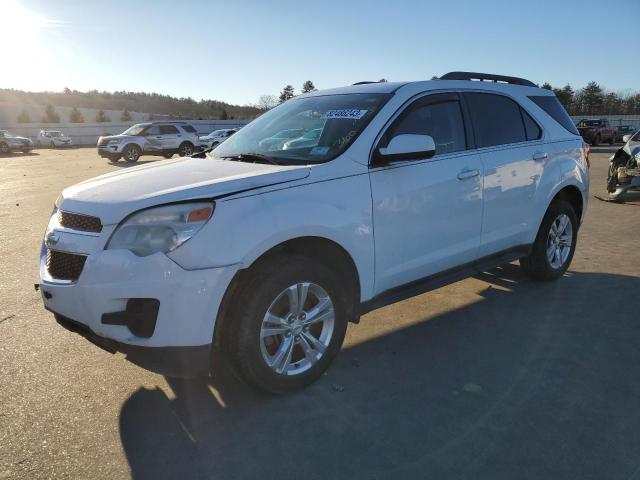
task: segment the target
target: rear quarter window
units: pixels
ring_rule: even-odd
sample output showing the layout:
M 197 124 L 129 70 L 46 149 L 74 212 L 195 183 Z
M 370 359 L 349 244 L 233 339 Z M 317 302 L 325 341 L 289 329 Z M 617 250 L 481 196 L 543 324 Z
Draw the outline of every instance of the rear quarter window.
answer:
M 189 133 L 196 133 L 196 131 L 194 127 L 190 125 L 183 125 L 182 128 L 185 131 Z
M 543 110 L 569 132 L 575 135 L 579 135 L 579 132 L 564 108 L 555 96 L 529 96 L 528 98 Z

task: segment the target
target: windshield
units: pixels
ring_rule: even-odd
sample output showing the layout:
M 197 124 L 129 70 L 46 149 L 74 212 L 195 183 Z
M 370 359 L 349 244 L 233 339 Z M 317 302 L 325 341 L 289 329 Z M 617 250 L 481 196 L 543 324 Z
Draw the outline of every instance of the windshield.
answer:
M 134 125 L 128 129 L 123 132 L 122 135 L 129 135 L 134 136 L 139 135 L 150 125 L 143 124 L 141 125 Z
M 295 98 L 267 112 L 243 128 L 214 150 L 214 156 L 218 158 L 236 156 L 249 153 L 267 155 L 283 163 L 322 163 L 334 158 L 348 148 L 389 98 L 390 94 L 344 94 Z M 287 142 L 301 137 L 318 139 L 312 142 L 302 142 L 292 145 Z
M 50 131 L 45 133 L 47 134 L 45 135 L 49 135 L 51 137 L 58 137 L 63 136 L 61 132 L 57 131 Z

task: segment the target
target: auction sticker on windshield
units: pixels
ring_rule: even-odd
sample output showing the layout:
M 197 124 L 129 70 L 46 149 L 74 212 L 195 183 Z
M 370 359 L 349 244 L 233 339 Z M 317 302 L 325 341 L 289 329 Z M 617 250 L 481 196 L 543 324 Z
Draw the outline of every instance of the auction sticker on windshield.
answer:
M 368 110 L 364 109 L 338 109 L 336 110 L 329 110 L 325 113 L 324 117 L 330 119 L 330 118 L 343 119 L 349 119 L 358 120 L 362 118 L 366 114 Z

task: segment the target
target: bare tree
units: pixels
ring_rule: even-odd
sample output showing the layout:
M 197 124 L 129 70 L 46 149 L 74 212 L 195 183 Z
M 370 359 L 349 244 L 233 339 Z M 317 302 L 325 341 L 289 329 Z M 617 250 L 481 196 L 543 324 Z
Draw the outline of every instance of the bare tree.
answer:
M 266 111 L 278 105 L 278 99 L 273 95 L 260 95 L 257 105 L 257 108 L 263 111 Z

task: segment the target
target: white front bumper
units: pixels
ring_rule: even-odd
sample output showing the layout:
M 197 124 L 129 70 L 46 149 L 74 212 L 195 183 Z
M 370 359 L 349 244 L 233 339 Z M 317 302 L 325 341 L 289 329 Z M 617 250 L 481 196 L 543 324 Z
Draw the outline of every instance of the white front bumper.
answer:
M 98 335 L 126 344 L 150 347 L 177 347 L 206 345 L 212 342 L 214 326 L 219 306 L 226 290 L 239 266 L 233 266 L 189 271 L 182 268 L 163 254 L 157 253 L 147 257 L 138 257 L 126 250 L 102 250 L 88 255 L 81 274 L 76 282 L 66 284 L 50 279 L 41 257 L 40 286 L 45 307 L 54 312 L 85 325 Z M 151 298 L 159 300 L 160 304 L 154 332 L 150 339 L 134 336 L 127 326 L 106 325 L 101 322 L 103 313 L 124 311 L 130 298 Z M 46 259 L 46 251 L 43 247 L 43 254 Z

